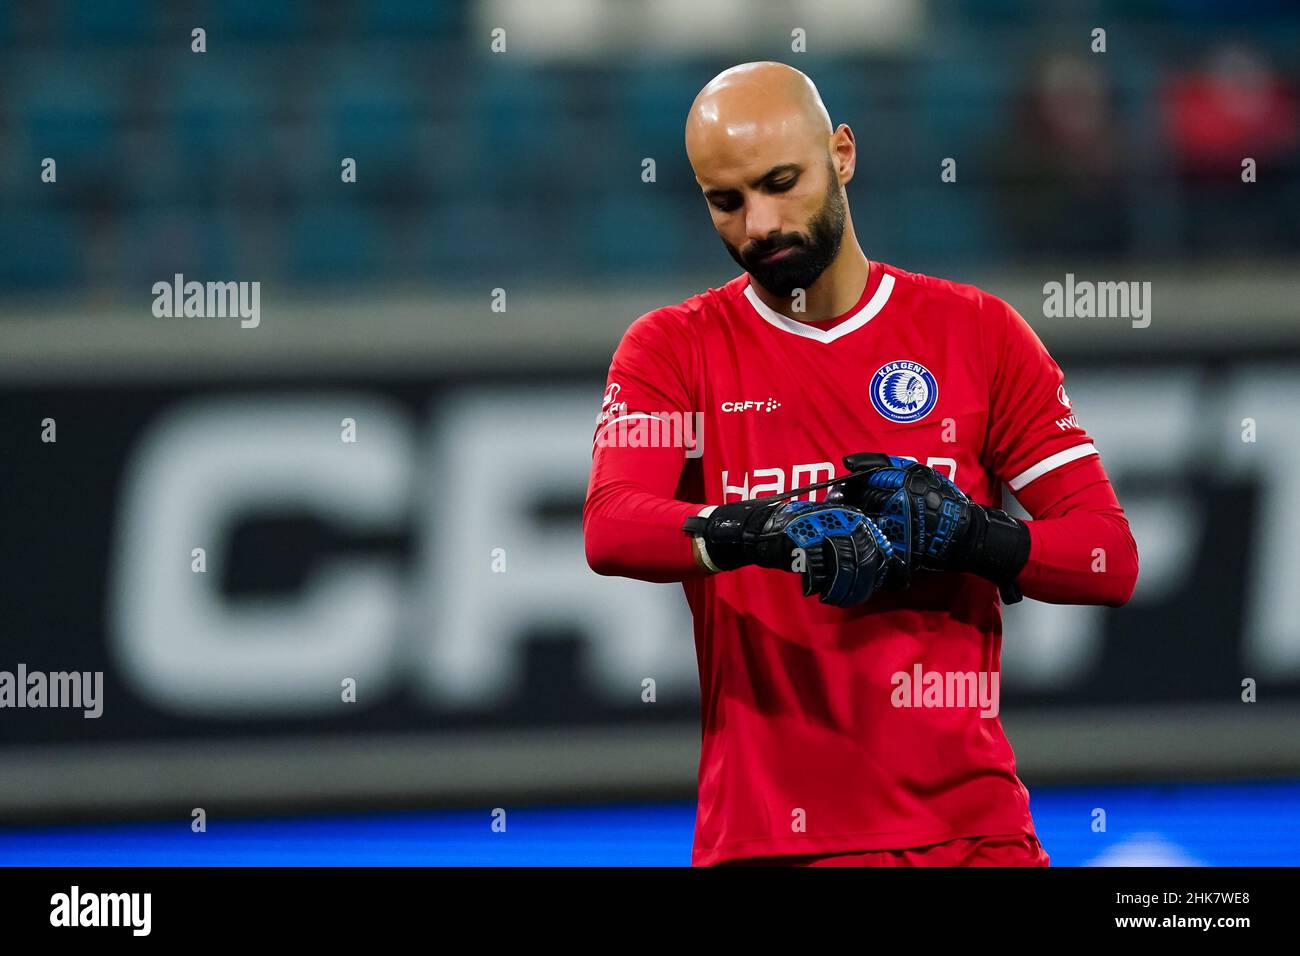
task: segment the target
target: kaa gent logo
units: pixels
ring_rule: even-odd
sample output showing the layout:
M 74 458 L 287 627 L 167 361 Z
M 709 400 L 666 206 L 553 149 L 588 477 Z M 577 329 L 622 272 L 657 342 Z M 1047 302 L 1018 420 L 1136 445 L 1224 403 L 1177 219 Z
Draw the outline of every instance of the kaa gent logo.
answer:
M 909 423 L 918 421 L 926 416 L 934 407 L 937 400 L 938 390 L 935 378 L 925 366 L 912 361 L 894 361 L 883 365 L 872 378 L 870 389 L 872 403 L 878 412 L 888 420 L 899 423 Z

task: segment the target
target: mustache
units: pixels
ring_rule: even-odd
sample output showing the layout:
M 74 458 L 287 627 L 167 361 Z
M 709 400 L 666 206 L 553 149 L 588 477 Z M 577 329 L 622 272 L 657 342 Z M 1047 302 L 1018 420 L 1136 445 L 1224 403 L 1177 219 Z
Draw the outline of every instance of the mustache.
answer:
M 747 259 L 757 258 L 785 248 L 805 245 L 803 238 L 797 235 L 752 243 L 744 254 Z

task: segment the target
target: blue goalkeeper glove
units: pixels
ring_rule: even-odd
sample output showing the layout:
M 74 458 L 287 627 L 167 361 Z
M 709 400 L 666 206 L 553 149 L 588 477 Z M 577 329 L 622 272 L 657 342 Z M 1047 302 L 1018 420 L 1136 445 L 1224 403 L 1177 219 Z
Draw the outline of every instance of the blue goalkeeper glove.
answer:
M 900 563 L 888 538 L 861 510 L 847 505 L 758 499 L 716 506 L 709 515 L 687 518 L 683 530 L 701 539 L 706 564 L 723 571 L 751 565 L 801 573 L 804 596 L 818 595 L 822 603 L 847 608 L 868 600 Z
M 879 525 L 903 560 L 904 570 L 898 580 L 905 585 L 913 571 L 921 568 L 972 573 L 997 583 L 1005 603 L 1019 602 L 1023 596 L 1014 581 L 1027 562 L 1031 545 L 1028 526 L 1001 510 L 975 504 L 951 481 L 927 466 L 906 459 L 875 453 L 863 453 L 844 457 L 844 466 L 854 475 L 830 487 L 826 502 L 858 507 Z

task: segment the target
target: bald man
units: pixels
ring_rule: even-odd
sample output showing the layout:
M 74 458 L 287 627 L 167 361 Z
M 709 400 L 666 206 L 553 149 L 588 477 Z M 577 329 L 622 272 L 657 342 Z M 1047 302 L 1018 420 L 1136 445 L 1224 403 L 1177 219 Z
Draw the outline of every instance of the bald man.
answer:
M 1048 865 L 998 714 L 1002 599 L 1122 606 L 1137 581 L 1137 548 L 1092 441 L 1077 421 L 1058 366 L 1016 310 L 987 292 L 868 260 L 858 242 L 845 193 L 857 159 L 852 130 L 833 126 L 812 80 L 788 66 L 763 61 L 729 68 L 701 89 L 686 120 L 686 148 L 716 230 L 743 273 L 722 285 L 639 317 L 625 333 L 611 364 L 596 432 L 584 520 L 587 560 L 597 573 L 682 584 L 693 615 L 702 700 L 702 741 L 693 864 L 883 865 Z M 1004 484 L 1033 518 L 1021 522 L 1001 510 Z

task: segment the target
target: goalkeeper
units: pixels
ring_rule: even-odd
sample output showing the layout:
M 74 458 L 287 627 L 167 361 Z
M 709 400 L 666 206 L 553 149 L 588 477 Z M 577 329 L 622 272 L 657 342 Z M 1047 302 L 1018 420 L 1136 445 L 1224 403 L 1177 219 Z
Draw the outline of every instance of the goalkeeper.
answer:
M 693 864 L 1047 865 L 1012 751 L 996 714 L 956 699 L 915 707 L 897 693 L 899 676 L 921 672 L 997 685 L 1002 637 L 1001 600 L 1123 605 L 1137 582 L 1137 550 L 1094 443 L 1078 421 L 1060 368 L 1013 307 L 985 291 L 866 258 L 856 234 L 846 192 L 855 172 L 856 142 L 849 126 L 833 126 L 810 79 L 781 63 L 752 63 L 723 72 L 701 91 L 687 119 L 686 147 L 713 226 L 742 272 L 722 285 L 642 315 L 627 329 L 612 359 L 597 427 L 583 522 L 587 560 L 598 573 L 682 584 L 692 613 L 700 679 L 703 732 Z M 689 451 L 665 442 L 619 442 L 622 429 L 699 416 L 703 443 Z M 1020 522 L 1002 511 L 1004 484 L 1033 518 Z

